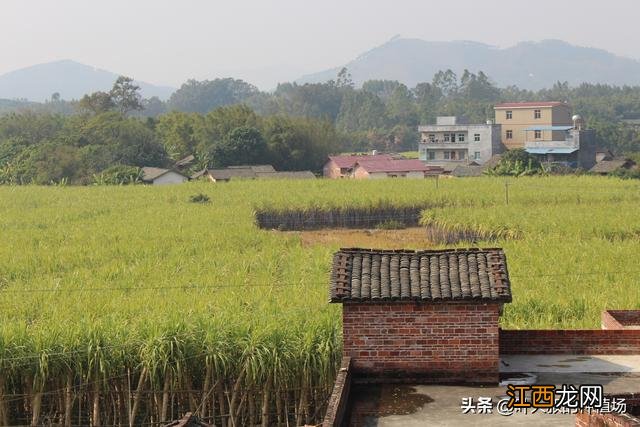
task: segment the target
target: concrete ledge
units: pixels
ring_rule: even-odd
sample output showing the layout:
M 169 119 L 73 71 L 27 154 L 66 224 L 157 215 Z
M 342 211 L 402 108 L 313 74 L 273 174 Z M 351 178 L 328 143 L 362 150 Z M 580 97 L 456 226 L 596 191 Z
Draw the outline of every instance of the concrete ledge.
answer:
M 351 357 L 343 357 L 340 369 L 337 375 L 332 393 L 329 399 L 324 419 L 322 425 L 324 427 L 337 427 L 342 425 L 345 417 L 351 385 L 352 376 L 351 373 Z

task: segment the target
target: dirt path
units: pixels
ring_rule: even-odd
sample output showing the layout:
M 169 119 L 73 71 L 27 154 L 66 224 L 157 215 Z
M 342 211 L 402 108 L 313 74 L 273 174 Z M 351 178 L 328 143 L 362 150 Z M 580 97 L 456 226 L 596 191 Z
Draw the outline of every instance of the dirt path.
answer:
M 282 232 L 282 233 L 291 235 L 292 234 L 300 237 L 303 245 L 306 247 L 317 245 L 340 247 L 354 247 L 373 248 L 396 249 L 424 249 L 431 246 L 427 239 L 424 228 L 417 227 L 398 230 L 366 230 L 344 229 L 329 229 L 310 231 L 304 231 Z

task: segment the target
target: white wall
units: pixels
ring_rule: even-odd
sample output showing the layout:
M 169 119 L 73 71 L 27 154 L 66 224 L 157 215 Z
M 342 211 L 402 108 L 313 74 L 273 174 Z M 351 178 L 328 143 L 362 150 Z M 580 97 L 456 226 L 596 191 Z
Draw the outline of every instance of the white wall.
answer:
M 182 183 L 188 180 L 188 178 L 181 175 L 172 171 L 170 171 L 161 176 L 157 178 L 153 181 L 153 185 L 158 185 L 177 184 Z

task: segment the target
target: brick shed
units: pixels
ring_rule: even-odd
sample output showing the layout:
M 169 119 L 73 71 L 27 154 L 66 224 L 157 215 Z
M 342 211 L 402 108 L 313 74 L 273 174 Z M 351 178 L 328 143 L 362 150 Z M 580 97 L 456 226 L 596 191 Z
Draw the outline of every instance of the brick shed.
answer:
M 512 301 L 505 254 L 501 249 L 464 249 L 429 251 L 390 251 L 366 249 L 342 249 L 334 255 L 330 289 L 330 302 L 343 304 L 343 334 L 344 356 L 351 357 L 354 375 L 375 380 L 405 380 L 427 382 L 497 383 L 499 379 L 499 333 L 498 320 L 504 303 Z

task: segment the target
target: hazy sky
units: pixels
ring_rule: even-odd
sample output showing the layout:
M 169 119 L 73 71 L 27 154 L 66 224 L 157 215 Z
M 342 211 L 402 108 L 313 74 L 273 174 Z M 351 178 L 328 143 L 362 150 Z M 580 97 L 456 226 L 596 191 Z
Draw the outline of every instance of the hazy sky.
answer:
M 603 48 L 618 54 L 640 59 L 640 0 L 444 0 L 440 1 L 378 0 L 179 0 L 0 0 L 0 74 L 25 66 L 61 59 L 70 59 L 153 83 L 177 86 L 189 78 L 199 79 L 232 76 L 245 79 L 265 89 L 275 86 L 276 81 L 290 80 L 305 74 L 344 64 L 366 50 L 383 43 L 394 35 L 429 40 L 474 40 L 502 47 L 510 46 L 524 40 L 561 39 L 577 45 Z

